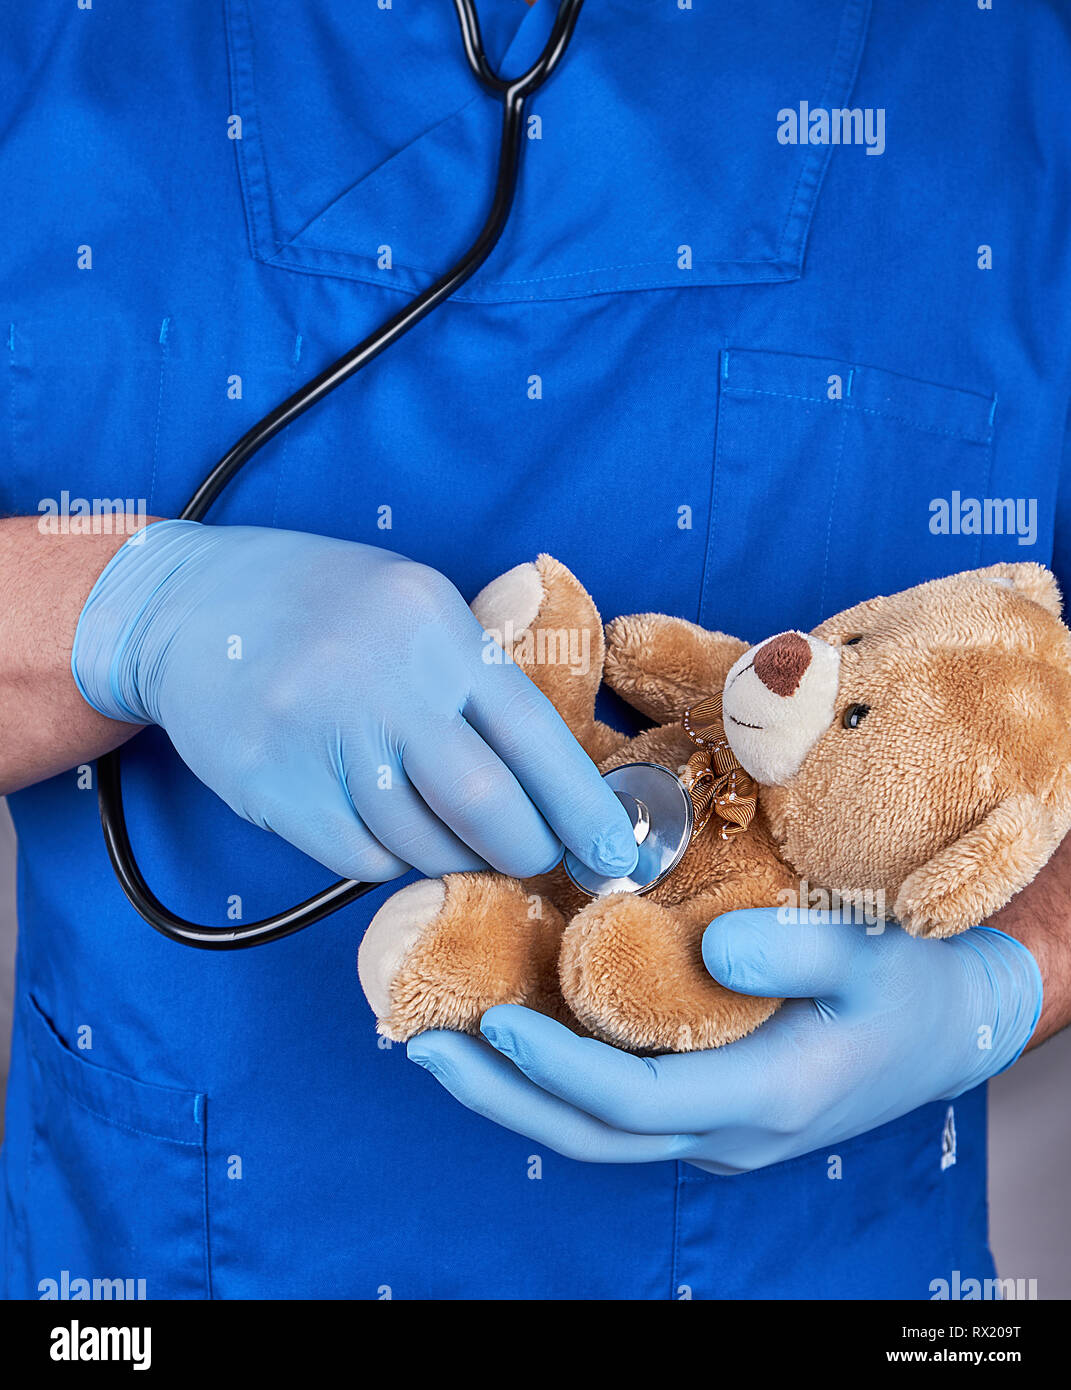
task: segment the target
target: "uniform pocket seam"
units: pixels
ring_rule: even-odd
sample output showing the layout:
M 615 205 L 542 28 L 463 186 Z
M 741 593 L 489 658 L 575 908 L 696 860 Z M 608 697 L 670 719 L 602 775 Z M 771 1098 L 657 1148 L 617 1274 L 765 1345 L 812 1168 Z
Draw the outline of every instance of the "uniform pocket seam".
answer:
M 761 388 L 727 386 L 723 389 L 728 394 L 769 396 L 781 399 L 799 400 L 831 407 L 839 410 L 871 415 L 903 424 L 920 432 L 986 446 L 992 442 L 992 433 L 983 436 L 926 425 L 914 419 L 869 407 L 856 405 L 848 399 L 836 400 L 825 397 L 807 395 Z M 944 390 L 956 390 L 957 388 L 940 387 Z M 992 397 L 994 406 L 997 398 Z
M 91 1107 L 75 1095 L 60 1080 L 59 1085 L 70 1102 L 86 1112 L 101 1120 L 113 1128 L 158 1142 L 175 1144 L 180 1146 L 200 1149 L 202 1145 L 199 1140 L 183 1140 L 131 1126 Z
M 24 1017 L 28 1051 L 43 1095 L 34 1101 L 34 1120 L 27 1158 L 23 1204 L 27 1209 L 31 1186 L 49 1151 L 49 1106 L 54 1104 L 77 1134 L 76 1112 L 89 1116 L 106 1130 L 151 1143 L 161 1164 L 182 1163 L 189 1205 L 182 1218 L 190 1222 L 190 1254 L 195 1263 L 187 1273 L 196 1298 L 213 1298 L 213 1278 L 208 1191 L 206 1115 L 207 1095 L 201 1092 L 147 1082 L 77 1056 L 55 1028 L 33 993 L 26 993 L 17 1007 Z M 136 1106 L 160 1105 L 159 1123 L 153 1129 L 129 1121 Z M 195 1138 L 185 1138 L 175 1131 L 181 1123 L 192 1123 L 196 1130 Z M 84 1077 L 87 1087 L 99 1089 L 87 1099 L 77 1093 L 77 1082 Z M 53 1164 L 63 1165 L 62 1145 L 52 1157 Z M 113 1101 L 120 1114 L 109 1113 L 108 1103 Z M 193 1172 L 186 1171 L 190 1161 L 195 1165 Z M 125 1098 L 128 1113 L 122 1113 Z
M 410 283 L 385 285 L 372 257 L 354 253 L 352 237 L 343 236 L 349 199 L 359 215 L 366 199 L 375 196 L 372 186 L 380 172 L 476 105 L 479 95 L 470 96 L 388 155 L 291 231 L 281 225 L 289 215 L 274 195 L 269 142 L 275 139 L 261 124 L 256 72 L 265 55 L 259 52 L 248 0 L 224 0 L 224 28 L 232 109 L 242 113 L 243 127 L 235 157 L 252 259 L 290 273 L 311 274 L 415 294 L 441 272 L 417 266 L 423 255 L 395 264 Z M 576 269 L 509 277 L 483 275 L 475 286 L 451 296 L 457 301 L 484 304 L 523 304 L 641 291 L 739 284 L 779 283 L 800 279 L 810 230 L 832 154 L 832 147 L 814 144 L 800 151 L 795 177 L 782 191 L 778 172 L 777 197 L 786 201 L 779 229 L 772 216 L 767 255 L 750 255 L 755 248 L 737 229 L 724 244 L 725 253 L 679 277 L 660 255 L 618 264 L 583 264 Z M 824 74 L 816 59 L 814 66 L 825 106 L 846 103 L 851 97 L 868 33 L 870 0 L 845 0 L 830 37 L 823 26 L 822 53 L 829 53 Z M 338 214 L 324 232 L 320 224 L 334 212 Z M 525 26 L 521 20 L 513 41 Z
M 68 1101 L 110 1126 L 154 1141 L 205 1151 L 204 1123 L 206 1095 L 196 1091 L 156 1085 L 93 1063 L 75 1055 L 55 1030 L 36 999 L 30 994 L 27 998 L 30 1017 L 29 1044 L 35 1058 L 47 1075 L 63 1092 Z M 64 1072 L 64 1066 L 79 1067 L 88 1081 L 96 1081 L 100 1086 L 125 1087 L 132 1091 L 157 1092 L 171 1102 L 184 1102 L 190 1106 L 191 1120 L 196 1129 L 196 1137 L 187 1139 L 159 1128 L 147 1129 L 96 1108 L 75 1092 Z M 63 1055 L 61 1059 L 49 1055 L 46 1044 Z
M 680 271 L 677 280 L 641 278 L 632 283 L 621 280 L 598 282 L 588 287 L 577 283 L 587 277 L 596 278 L 616 268 L 606 267 L 492 282 L 483 287 L 478 278 L 450 296 L 452 303 L 486 306 L 551 302 L 637 292 L 655 292 L 710 289 L 727 285 L 784 283 L 800 279 L 800 266 L 782 260 L 714 261 L 700 278 L 688 278 Z M 366 267 L 369 259 L 326 248 L 311 250 L 302 244 L 298 260 L 295 249 L 287 244 L 271 255 L 256 253 L 254 258 L 269 266 L 294 273 L 365 284 L 399 295 L 412 296 L 425 287 L 421 282 L 433 273 L 395 264 L 394 271 L 406 275 L 405 283 L 389 283 Z M 572 283 L 561 285 L 554 293 L 522 292 L 511 287 L 529 284 L 545 287 L 566 279 Z M 657 264 L 653 262 L 636 262 L 636 268 Z
M 757 510 L 756 498 L 780 496 L 786 506 L 785 477 L 797 451 L 806 447 L 813 456 L 804 499 L 794 503 L 796 519 L 805 518 L 816 553 L 795 591 L 795 604 L 773 589 L 759 631 L 811 625 L 850 591 L 856 601 L 865 596 L 846 582 L 833 561 L 833 538 L 851 509 L 837 510 L 848 486 L 866 484 L 866 460 L 906 459 L 915 504 L 923 504 L 943 479 L 948 488 L 959 487 L 963 477 L 989 489 L 996 435 L 997 392 L 946 383 L 857 360 L 836 352 L 792 352 L 782 347 L 735 345 L 722 341 L 716 368 L 717 395 L 706 546 L 697 620 L 707 626 L 724 627 L 724 567 L 736 541 L 722 548 L 722 532 L 732 516 L 762 528 L 766 520 Z M 954 556 L 964 570 L 982 564 L 985 536 L 966 533 Z M 749 501 L 734 503 L 725 483 L 731 477 Z M 942 570 L 941 557 L 934 555 L 932 565 L 915 579 L 918 583 Z M 870 550 L 863 570 L 878 565 Z M 907 505 L 898 492 L 892 508 Z M 777 442 L 763 434 L 774 428 Z M 916 571 L 922 563 L 917 554 L 913 560 Z M 886 466 L 881 479 L 893 476 Z

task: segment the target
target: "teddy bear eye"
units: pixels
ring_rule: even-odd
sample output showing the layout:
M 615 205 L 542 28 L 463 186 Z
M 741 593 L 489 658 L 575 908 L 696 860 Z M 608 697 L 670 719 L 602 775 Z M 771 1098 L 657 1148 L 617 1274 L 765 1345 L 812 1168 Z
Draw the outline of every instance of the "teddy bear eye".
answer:
M 848 706 L 842 717 L 843 727 L 850 729 L 856 729 L 871 710 L 867 704 L 857 703 Z
M 857 645 L 862 639 L 862 634 L 855 634 L 842 640 L 842 646 Z

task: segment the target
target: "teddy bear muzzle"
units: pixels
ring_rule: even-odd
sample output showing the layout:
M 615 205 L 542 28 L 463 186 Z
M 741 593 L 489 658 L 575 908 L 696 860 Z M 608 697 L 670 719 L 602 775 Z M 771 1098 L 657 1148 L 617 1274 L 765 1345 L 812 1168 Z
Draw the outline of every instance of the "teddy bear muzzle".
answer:
M 726 738 L 740 765 L 762 785 L 780 785 L 793 776 L 834 717 L 840 674 L 840 649 L 816 637 L 788 630 L 744 651 L 729 671 L 724 687 L 722 705 Z

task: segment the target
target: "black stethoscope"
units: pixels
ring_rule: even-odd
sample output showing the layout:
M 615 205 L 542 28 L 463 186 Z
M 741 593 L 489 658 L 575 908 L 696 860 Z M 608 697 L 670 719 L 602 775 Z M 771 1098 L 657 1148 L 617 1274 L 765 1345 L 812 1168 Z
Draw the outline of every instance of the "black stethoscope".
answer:
M 485 52 L 474 0 L 455 0 L 467 62 L 481 86 L 500 100 L 503 114 L 495 191 L 484 225 L 470 248 L 451 268 L 350 351 L 276 407 L 241 437 L 201 482 L 178 519 L 200 521 L 227 484 L 264 444 L 389 347 L 453 294 L 483 264 L 501 237 L 513 204 L 521 152 L 525 101 L 555 72 L 571 40 L 583 0 L 562 0 L 542 54 L 523 75 L 508 80 L 492 71 Z M 136 861 L 126 825 L 122 799 L 119 750 L 98 759 L 98 789 L 100 817 L 109 856 L 124 893 L 142 918 L 168 938 L 191 946 L 219 950 L 239 949 L 276 940 L 309 926 L 383 884 L 341 880 L 294 907 L 237 928 L 211 928 L 189 922 L 166 909 L 150 889 Z

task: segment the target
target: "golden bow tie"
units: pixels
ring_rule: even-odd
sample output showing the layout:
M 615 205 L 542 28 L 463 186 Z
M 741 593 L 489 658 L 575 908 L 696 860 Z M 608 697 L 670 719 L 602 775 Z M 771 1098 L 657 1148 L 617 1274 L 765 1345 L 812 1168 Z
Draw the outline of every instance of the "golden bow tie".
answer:
M 722 698 L 720 693 L 703 700 L 687 709 L 682 718 L 682 728 L 698 750 L 689 758 L 684 781 L 692 801 L 694 816 L 693 839 L 705 829 L 712 817 L 718 819 L 720 838 L 727 839 L 746 830 L 753 820 L 757 807 L 758 786 L 738 762 L 725 737 L 722 719 Z

